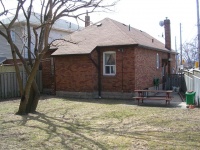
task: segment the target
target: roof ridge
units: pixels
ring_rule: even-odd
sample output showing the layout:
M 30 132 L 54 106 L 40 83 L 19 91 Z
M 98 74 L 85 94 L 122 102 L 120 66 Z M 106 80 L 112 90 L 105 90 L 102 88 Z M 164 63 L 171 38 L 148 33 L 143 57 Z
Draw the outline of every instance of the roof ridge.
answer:
M 115 22 L 122 24 L 123 24 L 123 23 L 116 21 L 112 19 L 108 18 L 110 20 L 111 20 L 112 23 L 119 29 L 122 34 L 129 37 L 130 39 L 131 37 L 131 40 L 134 40 L 132 41 L 137 43 L 139 42 L 135 40 L 129 35 L 120 28 Z M 124 25 L 125 25 L 125 24 L 124 23 Z

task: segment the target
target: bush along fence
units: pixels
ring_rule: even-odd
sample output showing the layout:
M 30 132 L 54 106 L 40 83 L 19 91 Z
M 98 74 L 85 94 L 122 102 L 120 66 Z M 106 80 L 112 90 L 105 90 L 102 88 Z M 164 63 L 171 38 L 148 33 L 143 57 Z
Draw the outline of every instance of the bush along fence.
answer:
M 186 84 L 187 90 L 188 91 L 192 91 L 196 92 L 195 97 L 196 104 L 199 106 L 200 104 L 200 70 L 195 70 L 195 69 L 191 71 L 184 71 L 184 76 Z
M 16 76 L 16 72 L 3 72 L 5 73 L 0 73 L 0 100 L 9 98 L 13 98 L 18 97 L 20 96 L 20 92 Z M 38 71 L 36 77 L 36 81 L 38 85 L 40 92 L 42 92 L 42 71 Z M 22 72 L 20 72 L 23 82 L 24 87 L 25 85 L 25 84 L 27 80 L 28 77 L 26 73 Z

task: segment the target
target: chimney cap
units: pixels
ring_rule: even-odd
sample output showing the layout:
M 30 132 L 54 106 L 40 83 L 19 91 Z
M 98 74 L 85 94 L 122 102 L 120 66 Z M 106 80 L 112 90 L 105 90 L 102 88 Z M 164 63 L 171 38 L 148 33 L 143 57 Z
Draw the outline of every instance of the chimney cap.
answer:
M 164 21 L 164 25 L 169 24 L 170 24 L 170 20 L 166 17 L 166 19 Z

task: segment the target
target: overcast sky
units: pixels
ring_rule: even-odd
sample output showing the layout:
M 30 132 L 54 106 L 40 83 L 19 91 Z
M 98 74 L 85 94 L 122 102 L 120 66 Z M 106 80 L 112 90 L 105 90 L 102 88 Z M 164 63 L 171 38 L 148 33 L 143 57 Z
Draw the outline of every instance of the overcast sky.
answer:
M 96 13 L 90 14 L 91 20 L 94 23 L 99 21 L 107 17 L 123 23 L 129 25 L 129 24 L 133 27 L 144 31 L 156 38 L 164 43 L 164 39 L 161 34 L 164 34 L 164 27 L 159 26 L 159 22 L 164 20 L 167 16 L 171 23 L 171 32 L 172 48 L 175 49 L 175 35 L 177 40 L 177 49 L 180 50 L 180 22 L 182 25 L 182 39 L 183 43 L 185 42 L 189 42 L 196 37 L 197 33 L 197 21 L 196 0 L 120 0 L 117 4 L 113 9 L 114 11 L 110 13 Z M 15 7 L 14 0 L 6 0 L 9 7 Z M 66 18 L 68 20 L 74 23 L 77 21 Z M 84 26 L 84 23 L 79 22 L 81 26 Z M 34 8 L 37 10 L 37 7 Z M 11 4 L 12 1 L 12 6 Z
M 177 39 L 177 48 L 179 51 L 180 45 L 180 22 L 182 25 L 182 33 L 183 43 L 187 41 L 190 42 L 197 34 L 197 19 L 196 0 L 122 0 L 114 7 L 114 12 L 110 13 L 101 13 L 91 14 L 91 21 L 96 22 L 101 20 L 107 17 L 129 25 L 129 24 L 133 27 L 144 31 L 148 33 L 164 43 L 164 39 L 162 38 L 162 34 L 164 34 L 164 27 L 159 26 L 159 22 L 164 20 L 167 16 L 171 23 L 171 30 L 172 48 L 175 49 L 175 35 Z

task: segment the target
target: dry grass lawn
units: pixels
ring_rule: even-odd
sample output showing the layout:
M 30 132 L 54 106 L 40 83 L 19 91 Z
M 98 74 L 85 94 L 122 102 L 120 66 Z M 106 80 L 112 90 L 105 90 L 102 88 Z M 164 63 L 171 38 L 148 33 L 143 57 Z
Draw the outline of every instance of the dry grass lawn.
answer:
M 13 114 L 18 110 L 19 100 L 5 101 L 0 103 L 0 149 L 5 150 L 36 150 L 51 149 L 55 150 L 64 149 L 76 149 L 74 150 L 87 149 L 91 150 L 98 149 L 128 149 L 132 150 L 145 149 L 150 149 L 154 150 L 159 149 L 189 149 L 200 149 L 200 111 L 198 108 L 192 109 L 185 109 L 165 107 L 149 107 L 133 105 L 133 102 L 129 101 L 115 100 L 81 100 L 47 97 L 43 97 L 39 104 L 36 114 L 30 114 L 26 116 L 18 116 Z

